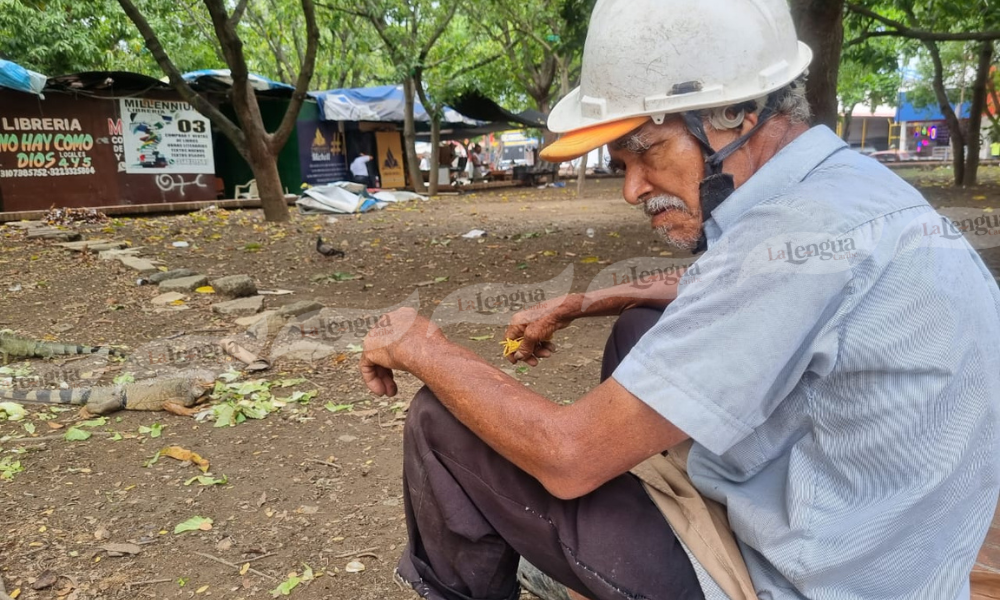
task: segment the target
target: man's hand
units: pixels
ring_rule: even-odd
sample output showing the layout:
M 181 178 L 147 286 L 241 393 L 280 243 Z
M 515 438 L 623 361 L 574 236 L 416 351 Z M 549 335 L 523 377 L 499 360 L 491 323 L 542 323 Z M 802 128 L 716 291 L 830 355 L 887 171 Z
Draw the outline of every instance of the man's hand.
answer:
M 578 294 L 569 294 L 545 302 L 539 305 L 515 314 L 505 333 L 506 339 L 513 340 L 522 339 L 519 349 L 507 357 L 512 364 L 522 360 L 533 367 L 538 365 L 540 358 L 548 358 L 557 350 L 551 340 L 556 331 L 566 328 L 578 317 L 582 296 Z
M 438 327 L 420 315 L 412 308 L 402 308 L 386 315 L 383 320 L 386 325 L 371 329 L 364 339 L 360 367 L 363 378 L 370 391 L 379 396 L 394 397 L 398 391 L 393 374 L 394 370 L 412 371 L 415 367 L 414 362 L 427 358 L 433 359 L 435 353 L 432 349 L 447 341 Z

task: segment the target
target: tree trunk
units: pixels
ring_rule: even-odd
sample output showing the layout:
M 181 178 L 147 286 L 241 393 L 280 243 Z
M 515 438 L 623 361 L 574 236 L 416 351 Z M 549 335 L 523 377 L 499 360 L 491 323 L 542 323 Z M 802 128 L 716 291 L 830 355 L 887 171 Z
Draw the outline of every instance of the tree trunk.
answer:
M 843 127 L 841 137 L 845 142 L 849 141 L 851 127 L 853 119 L 853 113 L 854 105 L 849 107 L 845 107 L 845 113 L 843 116 Z
M 441 130 L 441 120 L 436 111 L 429 111 L 432 120 L 431 125 L 431 152 L 429 182 L 429 186 L 428 195 L 433 196 L 438 194 L 440 184 L 439 177 L 439 156 L 437 150 L 440 146 Z
M 251 134 L 247 136 L 248 150 L 248 161 L 253 172 L 266 221 L 271 222 L 286 222 L 290 220 L 290 216 L 284 194 L 276 159 L 267 146 L 263 136 L 258 134 Z
M 425 189 L 416 154 L 416 140 L 414 111 L 415 107 L 415 83 L 412 77 L 407 76 L 404 80 L 404 144 L 411 184 L 415 192 L 424 193 Z M 437 152 L 437 148 L 432 148 L 432 154 Z
M 944 85 L 944 70 L 939 48 L 936 42 L 926 40 L 922 42 L 930 54 L 934 67 L 933 88 L 941 110 L 947 122 L 950 132 L 953 157 L 954 181 L 956 186 L 962 186 L 964 179 L 964 171 L 965 165 L 964 154 L 965 142 L 960 121 L 951 104 Z
M 968 123 L 968 154 L 966 158 L 962 184 L 966 187 L 976 186 L 978 170 L 980 160 L 982 116 L 986 109 L 987 84 L 989 79 L 994 47 L 993 42 L 982 42 L 979 49 L 979 60 L 973 88 L 969 122 Z
M 273 222 L 286 222 L 291 220 L 284 194 L 277 165 L 277 156 L 279 151 L 272 148 L 269 135 L 264 128 L 255 93 L 249 86 L 245 86 L 243 95 L 238 94 L 238 85 L 233 87 L 233 106 L 243 130 L 246 134 L 246 158 L 253 172 L 266 221 Z
M 584 191 L 589 154 L 589 153 L 581 157 L 578 173 L 577 190 L 578 197 L 582 197 Z
M 799 37 L 804 42 L 813 50 L 814 57 L 809 69 L 807 95 L 814 117 L 814 122 L 835 129 L 838 118 L 837 85 L 844 34 L 843 19 L 844 0 L 790 0 L 790 6 Z

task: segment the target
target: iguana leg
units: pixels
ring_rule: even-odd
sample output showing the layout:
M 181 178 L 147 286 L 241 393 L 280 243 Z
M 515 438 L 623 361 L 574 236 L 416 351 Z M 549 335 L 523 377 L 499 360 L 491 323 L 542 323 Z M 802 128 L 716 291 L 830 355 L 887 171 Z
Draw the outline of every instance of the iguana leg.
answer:
M 166 401 L 162 407 L 163 411 L 176 415 L 190 417 L 201 411 L 201 407 L 197 406 L 191 407 L 186 407 L 183 403 L 175 401 Z

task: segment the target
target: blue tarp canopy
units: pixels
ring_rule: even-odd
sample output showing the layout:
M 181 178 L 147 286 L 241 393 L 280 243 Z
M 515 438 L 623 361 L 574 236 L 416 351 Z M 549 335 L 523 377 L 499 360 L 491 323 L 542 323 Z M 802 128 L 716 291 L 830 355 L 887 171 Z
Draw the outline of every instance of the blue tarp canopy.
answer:
M 0 87 L 10 88 L 18 91 L 40 95 L 45 85 L 47 80 L 46 76 L 26 69 L 15 63 L 0 59 Z
M 906 92 L 900 93 L 898 108 L 896 116 L 896 122 L 943 121 L 945 118 L 937 104 L 919 108 L 908 102 Z M 960 106 L 952 105 L 959 119 L 967 119 L 970 115 L 971 102 L 965 102 Z
M 196 83 L 200 80 L 206 79 L 232 87 L 233 80 L 229 69 L 205 69 L 196 71 L 189 72 L 182 75 L 183 79 L 189 83 Z M 279 90 L 287 90 L 294 91 L 295 87 L 287 84 L 270 80 L 262 76 L 250 73 L 248 76 L 248 83 L 253 89 L 258 91 Z
M 403 87 L 392 85 L 368 88 L 340 89 L 309 93 L 318 103 L 321 121 L 338 121 L 403 122 L 405 105 Z M 482 125 L 482 122 L 467 118 L 451 108 L 445 107 L 443 123 L 448 124 L 462 124 L 470 126 Z M 414 114 L 416 122 L 428 123 L 431 119 L 419 99 L 415 99 Z

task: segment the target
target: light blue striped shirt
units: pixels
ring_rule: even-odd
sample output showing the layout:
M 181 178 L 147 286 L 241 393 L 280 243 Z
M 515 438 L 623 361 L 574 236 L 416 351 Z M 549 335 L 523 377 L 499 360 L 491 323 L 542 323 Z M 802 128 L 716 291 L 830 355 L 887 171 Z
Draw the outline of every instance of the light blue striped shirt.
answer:
M 1000 289 L 974 250 L 961 237 L 934 235 L 940 218 L 918 192 L 881 165 L 848 149 L 828 128 L 816 127 L 803 134 L 766 164 L 717 209 L 705 226 L 710 245 L 676 300 L 613 374 L 616 380 L 694 439 L 688 471 L 701 493 L 725 504 L 760 599 L 888 599 L 947 600 L 968 596 L 968 577 L 991 521 L 1000 489 L 997 425 L 1000 390 Z

